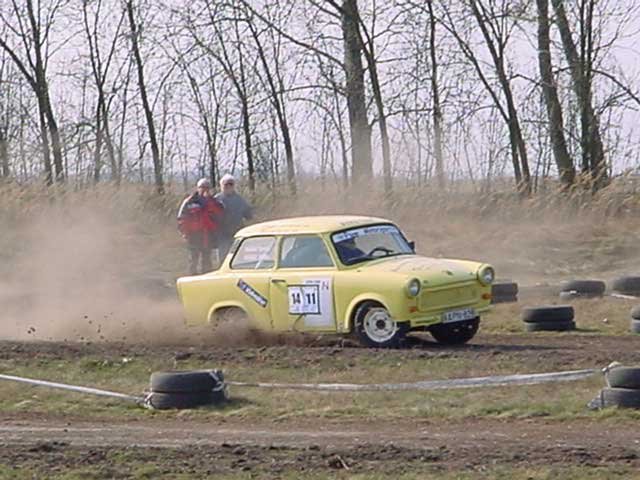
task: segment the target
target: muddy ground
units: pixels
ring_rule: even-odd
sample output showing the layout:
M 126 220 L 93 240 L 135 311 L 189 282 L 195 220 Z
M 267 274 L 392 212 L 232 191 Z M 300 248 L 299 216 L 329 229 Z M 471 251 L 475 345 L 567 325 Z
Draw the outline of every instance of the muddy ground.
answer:
M 29 464 L 54 471 L 62 471 L 70 465 L 90 466 L 98 463 L 114 476 L 128 476 L 128 466 L 118 460 L 121 455 L 160 466 L 164 473 L 210 474 L 254 471 L 260 478 L 275 477 L 284 472 L 325 472 L 343 470 L 389 474 L 425 470 L 448 471 L 479 470 L 496 465 L 515 467 L 548 466 L 616 466 L 640 468 L 640 436 L 632 425 L 620 425 L 618 429 L 605 431 L 592 422 L 575 422 L 568 424 L 529 422 L 471 421 L 441 425 L 419 422 L 395 422 L 371 425 L 330 424 L 314 425 L 305 424 L 279 425 L 267 422 L 249 427 L 245 425 L 205 425 L 187 422 L 146 422 L 142 424 L 85 424 L 78 422 L 42 421 L 36 427 L 31 421 L 3 421 L 1 427 L 0 462 L 14 466 Z
M 283 420 L 267 418 L 257 421 L 229 418 L 214 419 L 158 416 L 88 419 L 76 414 L 50 412 L 37 418 L 28 412 L 0 412 L 0 465 L 48 476 L 72 471 L 91 471 L 92 478 L 133 478 L 150 468 L 151 478 L 181 475 L 200 479 L 215 475 L 266 478 L 294 478 L 303 474 L 331 475 L 339 471 L 346 475 L 436 475 L 440 473 L 475 472 L 478 476 L 493 468 L 524 469 L 575 467 L 601 467 L 625 472 L 640 468 L 640 437 L 635 420 L 627 418 L 603 423 L 593 418 L 554 420 L 542 418 L 471 418 L 459 420 L 441 419 L 364 419 L 360 420 L 294 418 Z M 348 364 L 366 363 L 385 352 L 355 347 L 341 340 L 322 340 L 319 344 L 224 348 L 169 346 L 150 346 L 110 343 L 0 342 L 0 358 L 29 362 L 74 361 L 90 356 L 108 358 L 163 357 L 177 361 L 192 358 L 212 364 L 254 361 L 285 365 L 313 365 L 329 356 Z M 640 338 L 632 336 L 577 335 L 537 336 L 521 334 L 480 334 L 467 346 L 452 348 L 437 345 L 422 336 L 411 340 L 409 348 L 394 354 L 403 360 L 436 357 L 467 359 L 480 363 L 499 358 L 531 366 L 531 371 L 546 371 L 603 366 L 614 360 L 629 364 L 640 363 Z
M 364 363 L 385 354 L 385 350 L 362 348 L 349 339 L 311 337 L 305 345 L 298 346 L 284 343 L 280 345 L 228 347 L 153 345 L 114 343 L 45 342 L 22 342 L 0 341 L 0 359 L 52 361 L 58 359 L 72 360 L 92 356 L 101 356 L 105 358 L 132 358 L 152 355 L 176 360 L 193 359 L 214 364 L 222 362 L 227 363 L 268 362 L 278 365 L 286 366 L 295 364 L 299 368 L 316 364 L 330 355 L 338 363 Z M 629 364 L 640 361 L 640 336 L 624 335 L 617 336 L 592 334 L 572 335 L 491 334 L 479 333 L 468 345 L 451 347 L 436 343 L 427 335 L 412 335 L 408 339 L 406 348 L 393 351 L 394 358 L 404 360 L 420 358 L 462 358 L 482 362 L 500 356 L 532 368 L 544 367 L 547 371 L 605 366 L 613 361 Z

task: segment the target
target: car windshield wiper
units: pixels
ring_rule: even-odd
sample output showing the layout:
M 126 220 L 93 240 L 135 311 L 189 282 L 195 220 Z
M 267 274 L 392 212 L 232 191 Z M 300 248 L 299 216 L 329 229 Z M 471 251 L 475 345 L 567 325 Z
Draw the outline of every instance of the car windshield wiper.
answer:
M 384 254 L 385 255 L 381 255 L 375 256 L 370 253 L 372 252 L 350 259 L 348 263 L 350 265 L 358 263 L 369 260 L 373 260 L 386 258 L 394 256 L 404 255 L 408 253 L 404 252 L 398 252 L 385 249 Z M 382 251 L 381 249 L 376 251 Z

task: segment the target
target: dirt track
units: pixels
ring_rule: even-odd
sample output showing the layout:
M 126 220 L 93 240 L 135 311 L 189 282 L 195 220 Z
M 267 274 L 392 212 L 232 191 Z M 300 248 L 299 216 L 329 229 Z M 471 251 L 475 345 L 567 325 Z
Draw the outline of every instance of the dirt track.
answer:
M 581 466 L 616 466 L 623 468 L 640 468 L 640 434 L 635 421 L 610 419 L 604 423 L 595 418 L 571 420 L 472 418 L 464 420 L 371 420 L 353 421 L 295 418 L 284 421 L 267 420 L 249 422 L 233 418 L 211 420 L 161 416 L 88 420 L 79 416 L 56 414 L 35 418 L 26 411 L 16 413 L 0 412 L 0 465 L 26 465 L 63 472 L 71 466 L 99 464 L 106 469 L 108 479 L 126 477 L 131 473 L 126 465 L 132 461 L 158 463 L 165 473 L 190 473 L 204 476 L 216 473 L 252 472 L 261 477 L 277 477 L 282 472 L 330 471 L 347 469 L 351 472 L 446 471 L 469 470 L 480 471 L 487 466 L 506 465 L 510 467 Z M 414 339 L 410 348 L 393 354 L 402 359 L 438 357 L 474 359 L 482 363 L 498 358 L 518 362 L 527 372 L 600 367 L 614 360 L 629 364 L 640 363 L 640 337 L 585 334 L 561 335 L 512 335 L 480 334 L 471 345 L 455 348 L 440 346 L 421 338 Z M 359 364 L 380 355 L 380 351 L 343 346 L 337 341 L 315 346 L 282 346 L 229 348 L 154 346 L 107 344 L 0 342 L 0 359 L 51 361 L 58 359 L 73 360 L 89 355 L 117 357 L 153 355 L 168 358 L 187 356 L 210 363 L 246 362 L 251 355 L 259 356 L 260 361 L 312 365 L 327 356 Z M 130 460 L 119 464 L 113 456 L 126 455 Z
M 500 354 L 521 361 L 523 365 L 544 366 L 544 372 L 554 369 L 567 369 L 568 364 L 575 368 L 603 367 L 613 361 L 632 363 L 640 361 L 640 336 L 616 336 L 592 334 L 539 335 L 515 334 L 504 335 L 479 333 L 470 344 L 454 347 L 448 347 L 435 343 L 428 337 L 410 337 L 408 349 L 393 352 L 402 359 L 437 357 L 490 358 Z M 245 346 L 222 348 L 203 345 L 190 347 L 166 345 L 151 346 L 136 344 L 109 343 L 41 342 L 0 342 L 0 359 L 75 359 L 90 355 L 102 355 L 108 357 L 122 357 L 152 355 L 171 357 L 187 356 L 210 362 L 246 362 L 248 358 L 260 357 L 263 361 L 272 361 L 284 364 L 294 361 L 299 364 L 313 363 L 328 356 L 359 361 L 379 357 L 381 350 L 361 348 L 351 343 L 328 337 L 315 344 L 305 346 L 289 345 L 276 345 L 259 347 Z
M 445 469 L 466 469 L 494 465 L 526 466 L 565 465 L 614 466 L 640 467 L 640 435 L 633 424 L 619 424 L 616 429 L 604 430 L 594 421 L 559 423 L 532 421 L 525 422 L 473 420 L 462 423 L 435 424 L 426 422 L 399 422 L 365 425 L 324 423 L 320 425 L 267 423 L 250 427 L 235 424 L 205 425 L 201 423 L 154 421 L 137 424 L 89 424 L 73 421 L 49 421 L 39 422 L 4 419 L 0 428 L 0 463 L 16 464 L 43 461 L 54 467 L 119 450 L 141 453 L 148 462 L 161 457 L 162 464 L 170 470 L 187 465 L 199 471 L 224 471 L 263 469 L 276 473 L 283 468 L 300 471 L 318 469 L 348 469 L 356 471 L 378 470 L 391 471 L 398 468 L 435 467 Z

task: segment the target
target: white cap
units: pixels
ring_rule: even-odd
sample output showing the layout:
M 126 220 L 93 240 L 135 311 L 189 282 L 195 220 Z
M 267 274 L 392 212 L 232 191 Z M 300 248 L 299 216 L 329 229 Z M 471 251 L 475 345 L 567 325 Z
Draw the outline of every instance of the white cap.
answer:
M 209 180 L 206 178 L 202 178 L 198 180 L 196 185 L 198 189 L 199 188 L 211 188 L 211 184 Z
M 235 181 L 236 181 L 234 176 L 230 174 L 225 174 L 220 180 L 220 184 L 223 185 L 228 182 L 231 182 L 235 183 Z

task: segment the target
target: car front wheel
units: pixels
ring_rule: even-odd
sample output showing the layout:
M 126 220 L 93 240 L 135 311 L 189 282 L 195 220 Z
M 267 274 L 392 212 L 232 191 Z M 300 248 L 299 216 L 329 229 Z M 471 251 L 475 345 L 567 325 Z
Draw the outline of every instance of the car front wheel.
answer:
M 354 324 L 356 335 L 361 344 L 368 347 L 381 348 L 392 348 L 400 346 L 406 336 L 407 328 L 405 324 L 396 322 L 391 316 L 386 308 L 375 302 L 366 302 L 359 306 L 355 314 Z
M 430 327 L 429 330 L 435 340 L 442 344 L 453 345 L 462 344 L 466 343 L 474 337 L 479 328 L 479 317 L 472 320 L 447 324 L 437 324 Z

